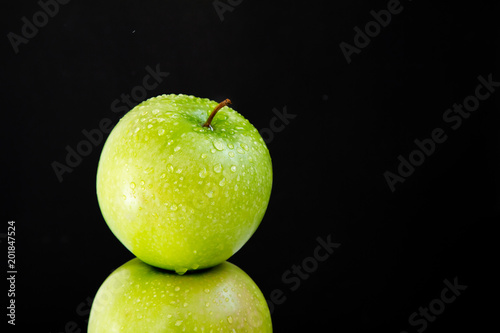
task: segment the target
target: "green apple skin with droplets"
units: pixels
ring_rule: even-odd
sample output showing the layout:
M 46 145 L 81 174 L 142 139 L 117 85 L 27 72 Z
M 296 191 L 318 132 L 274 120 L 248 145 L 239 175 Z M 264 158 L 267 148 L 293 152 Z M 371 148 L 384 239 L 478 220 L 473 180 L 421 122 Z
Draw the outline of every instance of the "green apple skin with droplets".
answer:
M 236 266 L 227 262 L 203 271 L 190 272 L 182 276 L 175 273 L 150 266 L 136 258 L 121 266 L 108 277 L 99 289 L 94 299 L 90 313 L 88 333 L 133 332 L 246 332 L 266 333 L 273 331 L 270 313 L 266 300 L 258 287 L 246 273 Z
M 240 114 L 227 106 L 220 108 L 207 127 L 203 126 L 219 103 L 210 100 L 186 95 L 162 95 L 150 99 L 136 106 L 121 119 L 107 138 L 99 161 L 96 184 L 99 205 L 104 218 L 114 235 L 136 256 L 148 264 L 182 274 L 187 271 L 212 267 L 226 260 L 242 247 L 256 230 L 264 216 L 270 197 L 272 185 L 272 164 L 268 149 L 256 128 Z

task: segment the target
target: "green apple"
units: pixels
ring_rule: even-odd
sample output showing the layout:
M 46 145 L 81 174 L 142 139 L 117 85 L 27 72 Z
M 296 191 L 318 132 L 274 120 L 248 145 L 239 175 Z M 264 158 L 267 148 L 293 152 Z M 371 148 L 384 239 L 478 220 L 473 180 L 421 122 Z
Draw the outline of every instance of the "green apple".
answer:
M 88 333 L 134 332 L 256 332 L 260 333 L 273 332 L 270 312 L 263 294 L 251 278 L 242 270 L 233 264 L 226 262 L 206 270 L 188 273 L 183 276 L 148 265 L 138 259 L 134 258 L 117 269 L 108 277 L 98 291 L 92 305 L 89 321 Z
M 272 184 L 272 165 L 268 149 L 258 131 L 241 115 L 227 106 L 229 99 L 221 103 L 185 95 L 162 95 L 145 101 L 126 114 L 115 127 L 107 139 L 100 158 L 97 174 L 97 194 L 100 207 L 105 220 L 113 233 L 134 255 L 150 265 L 175 271 L 182 274 L 189 270 L 212 267 L 226 260 L 243 246 L 259 226 L 268 205 Z

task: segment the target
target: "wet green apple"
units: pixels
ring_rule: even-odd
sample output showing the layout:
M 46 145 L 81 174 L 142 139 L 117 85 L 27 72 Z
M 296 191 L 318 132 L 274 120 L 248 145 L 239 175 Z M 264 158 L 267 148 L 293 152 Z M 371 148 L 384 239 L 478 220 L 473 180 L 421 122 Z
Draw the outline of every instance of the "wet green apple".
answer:
M 269 201 L 272 184 L 272 166 L 269 152 L 260 134 L 250 122 L 228 106 L 229 99 L 221 103 L 186 95 L 162 95 L 148 100 L 135 107 L 122 118 L 109 135 L 102 152 L 97 172 L 97 196 L 103 216 L 111 230 L 124 245 L 136 256 L 148 264 L 183 274 L 188 270 L 200 269 L 214 266 L 224 261 L 240 249 L 256 230 L 264 216 Z
M 93 303 L 90 315 L 88 333 L 133 332 L 252 332 L 264 333 L 272 332 L 270 312 L 265 299 L 258 287 L 246 273 L 236 266 L 227 262 L 206 270 L 187 273 L 182 276 L 175 273 L 150 266 L 135 258 L 120 267 L 108 277 L 98 291 Z

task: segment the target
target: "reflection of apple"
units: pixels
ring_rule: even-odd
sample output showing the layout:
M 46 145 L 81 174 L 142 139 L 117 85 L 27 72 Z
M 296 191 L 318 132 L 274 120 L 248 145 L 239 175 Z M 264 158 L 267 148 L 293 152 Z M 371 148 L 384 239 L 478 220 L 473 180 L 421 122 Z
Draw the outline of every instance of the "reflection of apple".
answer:
M 239 250 L 255 231 L 263 217 L 269 201 L 272 183 L 272 167 L 268 150 L 258 131 L 242 116 L 227 106 L 229 99 L 219 104 L 210 100 L 184 95 L 163 95 L 148 100 L 137 106 L 123 117 L 107 139 L 100 158 L 97 176 L 97 193 L 101 210 L 106 221 L 112 231 L 127 248 L 143 261 L 157 267 L 174 270 L 181 274 L 188 270 L 211 267 L 222 262 Z
M 88 333 L 111 332 L 255 332 L 261 333 L 272 332 L 270 312 L 265 299 L 258 287 L 246 273 L 233 264 L 226 262 L 209 269 L 186 274 L 183 276 L 150 266 L 135 258 L 121 266 L 110 275 L 99 289 L 93 303 L 90 315 Z

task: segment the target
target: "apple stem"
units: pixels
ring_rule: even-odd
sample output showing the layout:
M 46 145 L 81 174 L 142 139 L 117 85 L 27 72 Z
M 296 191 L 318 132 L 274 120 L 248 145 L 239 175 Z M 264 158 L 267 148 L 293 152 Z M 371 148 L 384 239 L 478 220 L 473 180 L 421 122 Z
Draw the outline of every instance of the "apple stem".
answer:
M 211 127 L 211 123 L 214 117 L 219 110 L 224 107 L 231 103 L 230 99 L 225 99 L 225 100 L 219 103 L 214 109 L 206 121 L 202 126 L 203 127 Z

